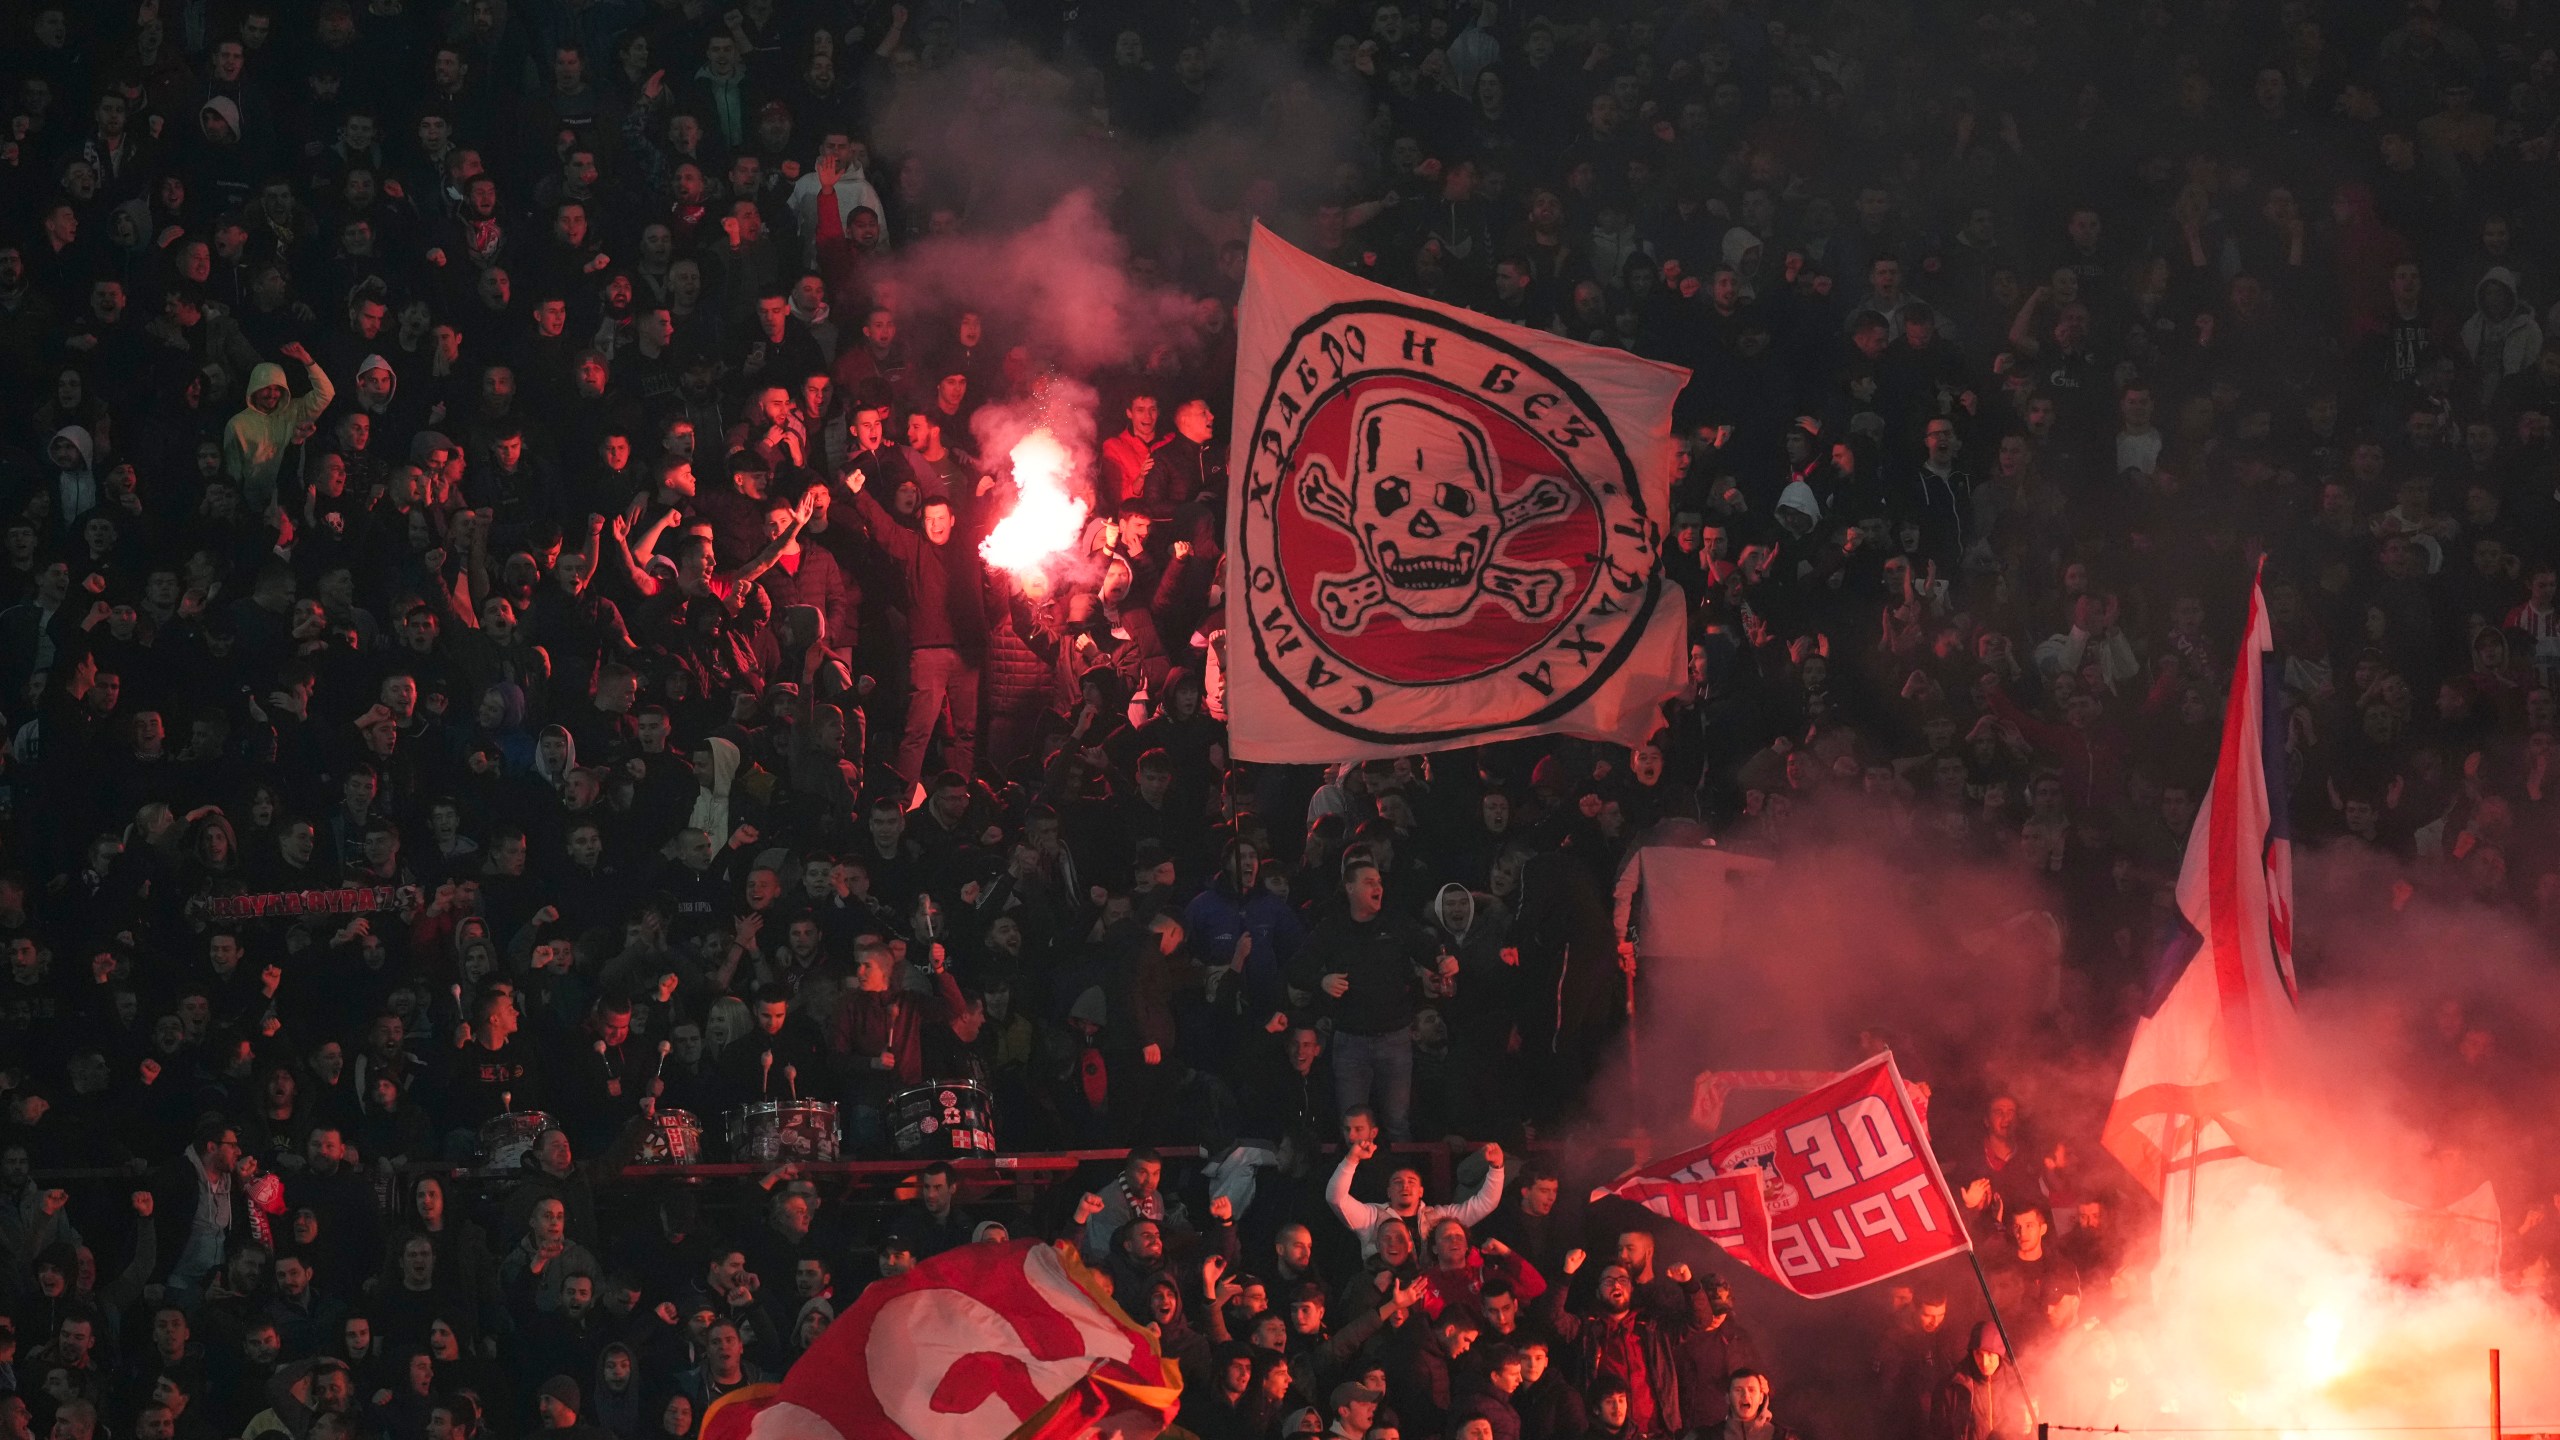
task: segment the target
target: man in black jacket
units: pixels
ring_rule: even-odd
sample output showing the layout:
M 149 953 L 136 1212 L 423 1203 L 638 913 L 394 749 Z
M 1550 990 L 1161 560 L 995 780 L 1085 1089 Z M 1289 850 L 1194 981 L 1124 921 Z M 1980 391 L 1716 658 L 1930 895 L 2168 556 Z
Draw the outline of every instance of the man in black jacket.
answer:
M 1354 861 L 1343 876 L 1344 907 L 1319 924 L 1290 964 L 1292 988 L 1322 994 L 1335 1018 L 1333 1063 L 1339 1108 L 1374 1104 L 1389 1142 L 1409 1140 L 1414 1020 L 1420 967 L 1434 960 L 1429 938 L 1413 922 L 1384 914 L 1384 882 L 1375 863 Z M 1439 961 L 1454 970 L 1454 959 Z
M 943 767 L 966 776 L 974 774 L 979 678 L 988 636 L 983 597 L 985 578 L 973 541 L 955 542 L 958 520 L 948 497 L 932 497 L 921 507 L 921 533 L 901 525 L 866 489 L 867 472 L 857 468 L 845 479 L 873 542 L 901 571 L 910 608 L 909 702 L 896 764 L 900 777 L 920 784 L 925 753 L 939 725 L 949 720 Z

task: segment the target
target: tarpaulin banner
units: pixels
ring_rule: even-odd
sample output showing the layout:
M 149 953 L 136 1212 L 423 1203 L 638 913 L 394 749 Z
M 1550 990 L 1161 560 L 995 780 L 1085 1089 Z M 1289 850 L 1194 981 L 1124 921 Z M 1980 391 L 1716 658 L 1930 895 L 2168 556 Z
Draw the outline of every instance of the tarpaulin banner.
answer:
M 1931 1152 L 1924 1126 L 1888 1052 L 1698 1147 L 1635 1169 L 1594 1193 L 1623 1197 L 1692 1227 L 1740 1261 L 1799 1295 L 1816 1298 L 1843 1293 L 1971 1249 L 1960 1206 Z
M 1657 573 L 1675 453 L 1670 418 L 1687 371 L 1401 293 L 1339 271 L 1256 227 L 1238 317 L 1238 362 L 1229 518 L 1227 710 L 1234 755 L 1248 761 L 1327 763 L 1561 732 L 1636 744 L 1686 679 L 1686 625 L 1678 590 Z

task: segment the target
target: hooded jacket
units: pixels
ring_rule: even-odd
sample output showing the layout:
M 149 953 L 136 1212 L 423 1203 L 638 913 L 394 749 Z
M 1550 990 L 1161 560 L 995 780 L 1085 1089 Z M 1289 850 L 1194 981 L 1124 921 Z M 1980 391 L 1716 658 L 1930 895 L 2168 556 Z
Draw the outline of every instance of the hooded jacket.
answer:
M 1756 253 L 1765 259 L 1765 248 L 1760 238 L 1744 227 L 1736 226 L 1726 230 L 1720 245 L 1721 257 L 1725 266 L 1734 270 L 1740 285 L 1741 297 L 1746 304 L 1756 298 L 1757 286 L 1762 261 L 1752 258 Z
M 212 198 L 219 209 L 235 209 L 248 201 L 254 189 L 253 174 L 260 173 L 260 157 L 254 153 L 247 119 L 238 102 L 228 96 L 214 95 L 197 106 L 196 130 L 187 169 L 190 196 L 201 193 Z M 216 142 L 204 128 L 204 115 L 218 116 L 229 127 L 230 139 Z M 263 131 L 256 144 L 264 145 Z
M 725 844 L 732 831 L 730 810 L 733 785 L 740 766 L 741 752 L 735 741 L 714 735 L 707 741 L 712 760 L 711 783 L 696 796 L 688 823 L 690 827 L 707 831 L 713 836 L 715 845 Z
M 1782 492 L 1774 508 L 1778 511 L 1794 510 L 1803 514 L 1817 526 L 1821 521 L 1822 507 L 1812 487 L 1801 479 L 1790 481 Z
M 374 427 L 373 449 L 378 453 L 388 451 L 397 438 L 411 434 L 421 427 L 425 407 L 401 392 L 399 369 L 388 356 L 378 353 L 368 353 L 357 363 L 355 374 L 358 382 L 369 372 L 380 370 L 391 376 L 391 388 L 377 411 L 359 385 L 350 392 L 348 406 L 371 417 Z
M 2519 282 L 2513 271 L 2500 265 L 2484 273 L 2474 291 L 2479 307 L 2460 329 L 2462 347 L 2475 363 L 2482 403 L 2491 402 L 2504 378 L 2534 368 L 2542 345 L 2542 333 L 2530 310 L 2522 301 Z M 2488 286 L 2502 285 L 2512 299 L 2506 316 L 2496 319 L 2489 318 L 2484 301 Z
M 276 476 L 284 454 L 300 424 L 316 420 L 336 396 L 328 374 L 316 362 L 306 365 L 310 389 L 299 397 L 290 394 L 272 411 L 261 411 L 248 401 L 262 389 L 289 385 L 282 365 L 263 361 L 251 371 L 244 395 L 244 408 L 233 416 L 224 430 L 224 472 L 242 488 L 244 502 L 251 511 L 262 513 L 275 498 Z
M 88 510 L 96 508 L 101 498 L 96 471 L 95 442 L 89 430 L 79 425 L 65 425 L 54 433 L 52 440 L 69 442 L 78 453 L 79 463 L 75 469 L 64 469 L 56 465 L 54 483 L 55 525 L 67 533 Z

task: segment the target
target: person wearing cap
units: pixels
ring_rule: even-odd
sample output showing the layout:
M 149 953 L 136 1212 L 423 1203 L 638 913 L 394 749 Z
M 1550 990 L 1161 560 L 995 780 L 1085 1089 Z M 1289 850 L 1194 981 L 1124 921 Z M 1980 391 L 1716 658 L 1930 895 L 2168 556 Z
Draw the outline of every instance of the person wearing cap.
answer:
M 578 1382 L 570 1376 L 554 1374 L 537 1388 L 535 1399 L 536 1420 L 544 1440 L 607 1440 L 606 1432 L 581 1420 L 582 1396 Z
M 1335 1386 L 1329 1397 L 1329 1407 L 1335 1416 L 1332 1425 L 1326 1433 L 1338 1440 L 1366 1440 L 1373 1430 L 1380 1406 L 1386 1398 L 1383 1392 L 1369 1388 L 1355 1381 L 1345 1381 Z
M 2018 1372 L 2010 1365 L 2007 1345 L 1994 1321 L 1977 1322 L 1968 1339 L 1966 1355 L 1940 1385 L 1929 1407 L 1930 1440 L 2022 1440 L 2036 1431 L 2036 1424 Z

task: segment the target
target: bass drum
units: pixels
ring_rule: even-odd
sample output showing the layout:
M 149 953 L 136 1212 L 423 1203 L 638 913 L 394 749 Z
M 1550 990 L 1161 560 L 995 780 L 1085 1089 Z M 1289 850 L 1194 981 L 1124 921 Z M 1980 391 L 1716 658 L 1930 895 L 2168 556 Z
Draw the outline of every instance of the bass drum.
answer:
M 704 1161 L 701 1126 L 693 1113 L 679 1109 L 668 1109 L 635 1117 L 626 1128 L 619 1148 L 628 1156 L 624 1163 L 655 1166 L 691 1165 Z
M 901 1091 L 890 1098 L 890 1115 L 895 1151 L 902 1157 L 937 1158 L 990 1158 L 997 1152 L 993 1100 L 985 1086 L 973 1081 L 948 1081 Z
M 832 1101 L 790 1100 L 758 1102 L 728 1111 L 725 1126 L 731 1160 L 762 1165 L 790 1161 L 833 1161 L 839 1157 L 838 1105 Z
M 543 1133 L 554 1125 L 546 1111 L 508 1111 L 492 1117 L 479 1127 L 478 1152 L 482 1168 L 496 1173 L 519 1169 Z

